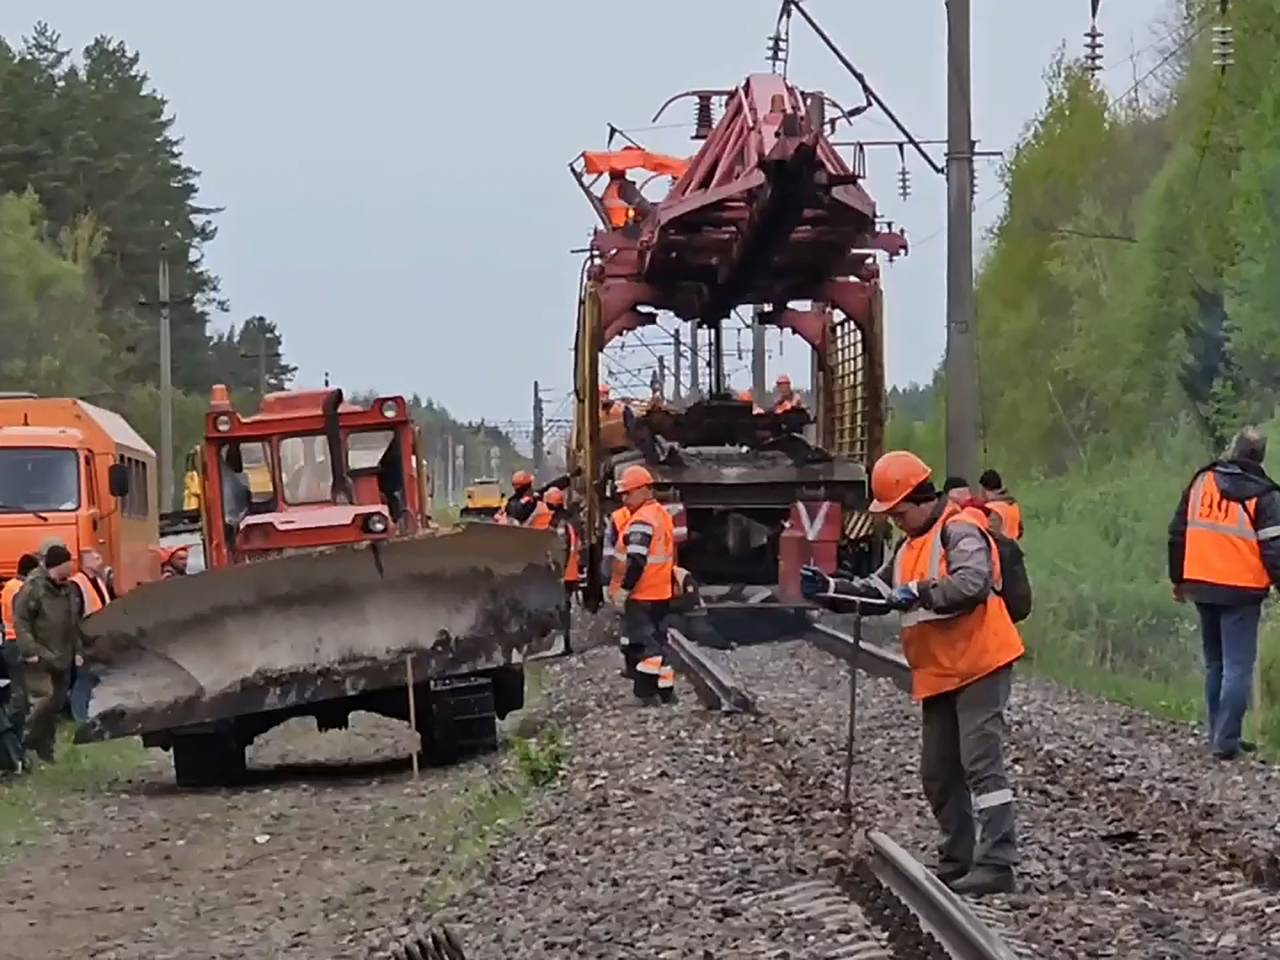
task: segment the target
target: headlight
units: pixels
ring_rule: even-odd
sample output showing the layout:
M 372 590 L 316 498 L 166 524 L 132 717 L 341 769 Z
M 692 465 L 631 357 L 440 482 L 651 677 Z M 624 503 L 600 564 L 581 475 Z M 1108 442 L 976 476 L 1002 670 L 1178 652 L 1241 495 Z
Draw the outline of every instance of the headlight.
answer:
M 366 515 L 364 523 L 365 528 L 368 532 L 376 534 L 385 533 L 388 529 L 389 525 L 386 516 L 380 513 Z
M 393 400 L 386 400 L 381 403 L 380 411 L 382 416 L 387 419 L 393 419 L 399 415 L 399 405 L 397 401 Z
M 215 427 L 218 432 L 227 432 L 231 430 L 232 426 L 232 420 L 230 416 L 226 414 L 221 414 L 215 420 Z

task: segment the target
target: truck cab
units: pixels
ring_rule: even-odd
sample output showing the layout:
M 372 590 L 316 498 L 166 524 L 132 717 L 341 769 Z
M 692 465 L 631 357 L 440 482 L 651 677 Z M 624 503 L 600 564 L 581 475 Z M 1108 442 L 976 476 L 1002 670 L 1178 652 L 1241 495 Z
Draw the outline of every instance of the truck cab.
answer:
M 412 534 L 426 526 L 427 479 L 417 465 L 418 436 L 403 397 L 380 397 L 366 408 L 345 402 L 339 390 L 295 391 L 267 394 L 258 413 L 242 417 L 233 410 L 225 387 L 215 385 L 206 422 L 206 436 L 200 451 L 200 508 L 209 568 L 217 568 L 301 550 L 388 539 L 396 534 Z

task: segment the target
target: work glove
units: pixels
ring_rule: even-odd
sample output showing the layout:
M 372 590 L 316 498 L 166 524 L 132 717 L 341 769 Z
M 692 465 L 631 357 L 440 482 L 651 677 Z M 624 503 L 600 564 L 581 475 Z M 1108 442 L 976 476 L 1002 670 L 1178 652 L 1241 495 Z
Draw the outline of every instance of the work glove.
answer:
M 626 602 L 630 595 L 630 590 L 620 589 L 611 593 L 610 600 L 611 604 L 619 611 L 623 610 Z
M 811 599 L 823 594 L 833 592 L 833 579 L 816 566 L 806 565 L 801 569 L 801 592 L 804 597 Z
M 888 599 L 889 606 L 893 609 L 901 611 L 907 611 L 919 605 L 920 597 L 915 583 L 908 583 L 895 588 L 891 593 Z

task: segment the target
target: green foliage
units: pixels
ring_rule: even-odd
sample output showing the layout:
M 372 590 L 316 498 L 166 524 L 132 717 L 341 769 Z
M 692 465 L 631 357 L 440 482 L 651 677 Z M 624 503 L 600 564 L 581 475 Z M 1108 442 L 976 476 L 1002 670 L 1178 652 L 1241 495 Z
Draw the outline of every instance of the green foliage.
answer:
M 536 739 L 516 738 L 512 742 L 518 768 L 529 785 L 540 788 L 552 785 L 558 780 L 566 758 L 567 748 L 563 734 L 556 726 L 545 729 Z

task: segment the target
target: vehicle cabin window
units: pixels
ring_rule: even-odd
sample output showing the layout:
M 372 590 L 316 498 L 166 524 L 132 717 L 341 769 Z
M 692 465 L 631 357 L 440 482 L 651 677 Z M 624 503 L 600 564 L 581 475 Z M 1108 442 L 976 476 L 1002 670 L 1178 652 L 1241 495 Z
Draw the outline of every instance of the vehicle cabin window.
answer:
M 275 488 L 268 445 L 264 441 L 230 442 L 224 443 L 219 452 L 224 521 L 236 525 L 255 505 L 266 504 L 269 508 L 275 499 Z
M 333 475 L 329 457 L 328 442 L 324 434 L 287 437 L 279 444 L 284 499 L 288 504 L 301 504 L 331 502 Z
M 64 449 L 0 447 L 0 513 L 61 512 L 78 510 L 80 504 L 80 479 L 77 451 Z
M 347 439 L 347 455 L 348 469 L 352 471 L 376 469 L 380 467 L 383 456 L 395 438 L 395 432 L 390 430 L 352 432 Z
M 148 466 L 146 462 L 126 454 L 118 457 L 118 462 L 127 468 L 129 475 L 129 492 L 121 502 L 121 511 L 124 516 L 134 518 L 145 518 L 149 516 Z
M 94 458 L 92 454 L 86 453 L 83 459 L 84 472 L 88 506 L 92 509 L 98 508 L 99 504 L 97 477 L 94 468 Z

